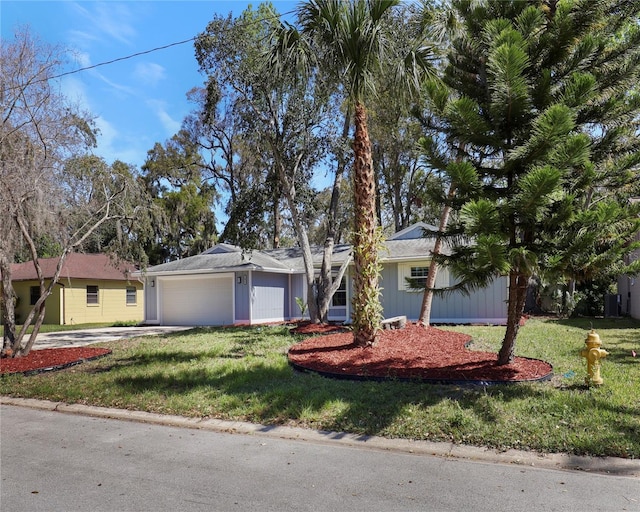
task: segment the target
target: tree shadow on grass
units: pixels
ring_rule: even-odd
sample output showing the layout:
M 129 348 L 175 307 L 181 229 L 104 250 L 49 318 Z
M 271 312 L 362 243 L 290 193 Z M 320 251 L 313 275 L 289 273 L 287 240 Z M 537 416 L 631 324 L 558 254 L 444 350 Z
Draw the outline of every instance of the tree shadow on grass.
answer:
M 561 325 L 578 328 L 587 331 L 593 329 L 597 331 L 617 329 L 621 330 L 630 329 L 640 329 L 640 320 L 636 320 L 629 317 L 607 318 L 583 317 L 579 317 L 577 318 L 555 319 L 546 321 Z
M 461 408 L 479 411 L 474 402 L 484 394 L 492 392 L 482 388 L 475 389 L 459 386 L 393 381 L 382 382 L 337 380 L 295 371 L 284 362 L 273 366 L 256 363 L 249 367 L 216 371 L 212 368 L 187 368 L 171 373 L 160 371 L 137 376 L 117 378 L 115 382 L 130 394 L 143 395 L 150 393 L 169 398 L 175 395 L 200 395 L 204 401 L 210 395 L 214 401 L 221 395 L 229 395 L 237 404 L 249 404 L 243 408 L 251 421 L 272 424 L 303 421 L 303 412 L 322 416 L 322 411 L 331 409 L 338 402 L 340 410 L 329 423 L 324 423 L 322 428 L 344 430 L 370 435 L 381 434 L 398 420 L 407 406 L 429 409 L 444 401 L 456 401 Z M 528 399 L 539 399 L 545 392 L 534 387 L 517 385 L 517 389 L 501 392 L 505 400 Z M 481 416 L 486 423 L 495 423 L 498 413 L 488 414 L 486 407 Z
M 287 364 L 286 357 L 266 363 L 253 356 L 243 365 L 234 346 L 222 353 L 215 350 L 192 351 L 174 350 L 126 357 L 114 365 L 140 366 L 140 372 L 115 377 L 115 384 L 134 397 L 144 397 L 154 403 L 181 403 L 174 398 L 183 396 L 187 404 L 196 401 L 210 410 L 213 416 L 235 418 L 270 425 L 295 424 L 339 432 L 348 432 L 358 435 L 381 435 L 422 439 L 461 440 L 476 425 L 485 430 L 495 429 L 497 424 L 505 421 L 504 410 L 508 402 L 523 402 L 539 409 L 541 416 L 556 414 L 553 407 L 561 407 L 549 399 L 549 394 L 569 392 L 574 395 L 566 412 L 570 415 L 573 408 L 592 408 L 596 415 L 598 411 L 611 412 L 616 417 L 615 424 L 602 427 L 588 439 L 582 436 L 578 452 L 624 456 L 624 448 L 610 447 L 605 430 L 613 428 L 620 433 L 616 446 L 628 445 L 637 450 L 638 428 L 631 419 L 639 414 L 638 405 L 619 406 L 603 395 L 588 395 L 586 390 L 573 389 L 558 390 L 546 384 L 520 384 L 505 386 L 477 386 L 473 388 L 463 386 L 394 381 L 379 382 L 336 380 L 295 371 Z M 438 409 L 442 415 L 442 406 L 455 409 L 450 418 L 442 420 L 438 432 L 425 432 L 419 423 L 411 424 L 406 411 L 427 415 Z M 180 408 L 162 411 L 178 414 L 192 415 L 200 413 Z M 558 428 L 553 418 L 544 420 L 549 426 L 543 428 Z M 244 341 L 245 349 L 251 349 L 251 342 Z M 499 441 L 495 448 L 503 448 Z
M 459 430 L 462 436 L 466 421 L 476 422 L 489 430 L 504 420 L 502 404 L 512 401 L 525 401 L 539 406 L 542 415 L 552 416 L 554 405 L 545 404 L 548 392 L 543 384 L 520 384 L 508 387 L 475 389 L 454 386 L 397 382 L 358 382 L 328 379 L 323 377 L 295 372 L 286 365 L 270 366 L 258 364 L 251 367 L 216 373 L 206 368 L 184 369 L 170 376 L 163 372 L 118 380 L 117 384 L 130 393 L 144 395 L 149 393 L 170 399 L 175 396 L 192 394 L 206 405 L 210 396 L 214 408 L 221 395 L 227 396 L 225 416 L 268 425 L 296 424 L 315 427 L 328 431 L 348 432 L 358 435 L 389 435 L 390 430 L 400 432 L 399 437 L 438 439 L 438 433 L 420 431 L 420 425 L 404 427 L 406 410 L 410 408 L 422 411 L 426 414 L 443 402 L 449 402 L 460 411 L 460 419 L 443 420 L 441 428 L 445 433 L 441 440 L 451 440 L 452 432 L 446 432 L 448 428 Z M 612 405 L 606 396 L 586 396 L 588 392 L 580 392 L 585 398 L 576 401 L 581 408 L 588 403 L 595 413 L 609 411 L 614 413 L 615 423 L 581 438 L 578 453 L 625 456 L 623 444 L 627 444 L 636 450 L 639 428 L 630 418 L 638 415 L 637 407 Z M 621 434 L 613 448 L 609 439 L 609 428 Z M 403 427 L 413 431 L 411 435 L 401 434 Z M 548 425 L 555 425 L 555 419 L 551 418 Z M 571 415 L 570 408 L 563 413 Z M 499 442 L 494 448 L 502 448 Z M 174 411 L 181 415 L 185 411 Z
M 606 358 L 602 362 L 603 366 L 609 363 L 623 366 L 630 365 L 640 365 L 640 346 L 634 357 L 632 350 L 624 348 L 606 347 L 602 346 L 607 350 L 608 354 Z

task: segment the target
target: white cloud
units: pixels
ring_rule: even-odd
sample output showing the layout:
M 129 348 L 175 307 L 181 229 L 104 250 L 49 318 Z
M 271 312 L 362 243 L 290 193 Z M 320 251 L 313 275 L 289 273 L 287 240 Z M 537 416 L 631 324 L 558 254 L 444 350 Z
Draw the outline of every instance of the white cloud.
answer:
M 166 110 L 166 102 L 159 100 L 150 100 L 146 102 L 151 108 L 156 116 L 160 121 L 163 126 L 168 137 L 172 136 L 180 130 L 181 126 L 181 121 L 177 121 L 172 118 Z
M 95 32 L 88 32 L 80 30 L 74 29 L 68 31 L 69 39 L 72 44 L 78 47 L 83 48 L 88 47 L 92 43 L 99 41 L 99 38 Z
M 78 105 L 81 109 L 91 111 L 91 103 L 84 83 L 74 76 L 66 76 L 61 82 L 61 87 L 63 95 L 72 103 Z
M 136 93 L 135 89 L 125 85 L 121 85 L 109 79 L 101 73 L 93 69 L 92 72 L 95 76 L 105 83 L 110 87 L 116 91 L 128 95 L 135 95 Z
M 115 154 L 114 145 L 114 141 L 118 138 L 119 134 L 118 130 L 102 116 L 99 116 L 96 120 L 96 125 L 100 132 L 98 139 L 98 143 L 99 153 L 109 161 L 106 155 L 111 155 Z
M 99 156 L 105 159 L 108 164 L 112 164 L 114 161 L 119 160 L 125 163 L 140 166 L 144 163 L 147 150 L 144 146 L 145 142 L 138 137 L 134 140 L 119 131 L 108 121 L 103 117 L 96 118 L 96 124 L 100 131 L 97 147 L 94 152 Z
M 90 56 L 88 52 L 77 50 L 73 50 L 71 54 L 72 54 L 79 67 L 83 68 L 91 66 L 92 64 Z
M 158 82 L 166 78 L 166 71 L 164 67 L 158 64 L 148 62 L 146 63 L 141 63 L 137 64 L 134 73 L 135 78 L 144 84 L 150 86 L 156 86 Z
M 89 24 L 86 31 L 76 31 L 76 36 L 94 40 L 99 33 L 111 39 L 126 44 L 130 44 L 137 33 L 133 25 L 133 16 L 129 8 L 126 3 L 112 2 L 98 2 L 90 3 L 90 9 L 83 6 L 87 4 L 76 3 L 72 4 L 76 10 Z

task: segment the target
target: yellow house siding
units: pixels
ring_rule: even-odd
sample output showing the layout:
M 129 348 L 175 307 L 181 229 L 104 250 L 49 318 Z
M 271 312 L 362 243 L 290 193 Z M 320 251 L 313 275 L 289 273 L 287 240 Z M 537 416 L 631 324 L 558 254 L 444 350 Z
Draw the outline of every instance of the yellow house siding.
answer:
M 45 302 L 46 310 L 44 324 L 72 324 L 143 321 L 144 313 L 144 302 L 143 287 L 141 283 L 136 281 L 99 281 L 66 279 L 54 286 L 52 293 Z M 12 284 L 19 299 L 16 311 L 16 317 L 17 323 L 22 323 L 31 310 L 30 297 L 30 287 L 39 285 L 38 281 L 19 281 Z M 87 285 L 98 286 L 98 304 L 87 304 L 87 296 L 86 289 Z M 126 304 L 126 291 L 127 287 L 136 287 L 136 304 Z
M 18 298 L 16 313 L 16 322 L 22 324 L 33 307 L 30 302 L 30 290 L 32 286 L 39 286 L 39 281 L 21 281 L 13 283 L 14 290 Z M 61 319 L 61 302 L 60 298 L 61 292 L 61 286 L 56 284 L 51 294 L 47 299 L 45 303 L 45 316 L 43 324 L 59 324 Z M 48 286 L 49 282 L 45 281 L 45 286 Z
M 143 295 L 142 284 L 138 282 L 78 280 L 72 280 L 70 284 L 66 284 L 64 293 L 65 311 L 65 323 L 69 324 L 113 322 L 143 321 Z M 98 304 L 87 304 L 87 286 L 98 286 Z M 126 291 L 127 287 L 136 287 L 136 304 L 126 304 Z

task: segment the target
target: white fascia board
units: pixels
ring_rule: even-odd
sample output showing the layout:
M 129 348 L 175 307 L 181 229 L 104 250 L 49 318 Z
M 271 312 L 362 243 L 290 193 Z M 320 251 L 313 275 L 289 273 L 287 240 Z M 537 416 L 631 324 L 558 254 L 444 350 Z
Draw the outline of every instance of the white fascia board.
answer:
M 158 277 L 169 276 L 192 275 L 203 274 L 203 275 L 224 273 L 250 271 L 257 271 L 273 273 L 281 273 L 288 274 L 305 273 L 294 269 L 289 269 L 269 268 L 254 266 L 245 266 L 243 267 L 222 267 L 214 269 L 175 270 L 173 271 L 161 271 L 157 272 L 149 271 L 138 271 L 131 275 L 136 275 L 138 274 L 142 277 Z
M 404 257 L 386 258 L 380 258 L 381 263 L 391 263 L 404 262 L 423 261 L 432 259 L 433 254 L 423 254 L 425 255 L 420 255 Z
M 200 274 L 207 275 L 212 274 L 227 273 L 234 272 L 234 269 L 225 269 L 222 268 L 218 269 L 210 269 L 202 270 L 204 269 L 194 270 L 178 270 L 170 271 L 148 272 L 143 272 L 142 275 L 144 277 L 165 277 L 169 276 L 192 275 L 196 275 Z
M 304 271 L 300 271 L 296 269 L 292 268 L 282 269 L 260 267 L 257 267 L 250 270 L 257 271 L 268 272 L 272 273 L 295 274 L 300 273 L 304 273 Z

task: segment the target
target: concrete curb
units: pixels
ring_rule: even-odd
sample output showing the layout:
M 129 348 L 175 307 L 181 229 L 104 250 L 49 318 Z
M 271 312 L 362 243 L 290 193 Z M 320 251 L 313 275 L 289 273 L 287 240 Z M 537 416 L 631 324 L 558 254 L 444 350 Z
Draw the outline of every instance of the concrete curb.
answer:
M 329 443 L 363 449 L 371 449 L 419 455 L 426 455 L 490 463 L 511 464 L 557 470 L 573 470 L 640 479 L 640 460 L 610 457 L 604 458 L 597 457 L 577 456 L 566 454 L 543 454 L 518 450 L 497 451 L 486 448 L 446 443 L 356 435 L 347 433 L 306 429 L 297 427 L 271 426 L 243 422 L 214 419 L 201 419 L 137 411 L 133 411 L 42 400 L 5 397 L 0 397 L 0 404 L 108 419 L 115 419 L 184 428 L 197 429 L 223 433 L 232 433 L 320 443 Z

